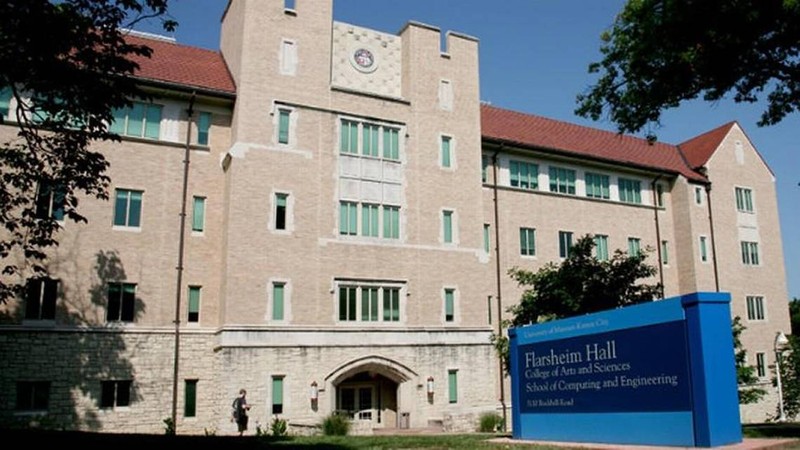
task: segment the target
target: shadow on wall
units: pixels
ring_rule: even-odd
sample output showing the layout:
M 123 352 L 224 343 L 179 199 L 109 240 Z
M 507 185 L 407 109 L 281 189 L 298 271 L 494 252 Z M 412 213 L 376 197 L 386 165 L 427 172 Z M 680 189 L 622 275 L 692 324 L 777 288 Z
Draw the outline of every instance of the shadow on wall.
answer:
M 15 328 L 14 332 L 0 334 L 0 359 L 8 364 L 0 375 L 0 417 L 5 427 L 25 428 L 74 429 L 98 431 L 103 428 L 100 418 L 101 410 L 112 412 L 115 408 L 124 407 L 141 399 L 134 378 L 134 369 L 128 358 L 134 355 L 136 349 L 128 349 L 120 329 L 128 322 L 134 322 L 145 312 L 145 302 L 135 294 L 135 285 L 124 282 L 128 278 L 117 250 L 100 250 L 94 256 L 94 263 L 90 274 L 82 273 L 75 254 L 67 254 L 52 258 L 47 273 L 61 274 L 54 321 L 25 320 L 27 299 L 19 299 L 6 318 L 24 326 Z M 105 420 L 114 417 L 104 412 Z

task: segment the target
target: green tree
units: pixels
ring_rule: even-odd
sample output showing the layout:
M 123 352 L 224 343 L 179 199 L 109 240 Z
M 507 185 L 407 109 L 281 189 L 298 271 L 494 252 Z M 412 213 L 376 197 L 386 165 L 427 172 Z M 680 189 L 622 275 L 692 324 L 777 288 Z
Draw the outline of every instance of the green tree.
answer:
M 149 56 L 152 49 L 125 41 L 125 29 L 134 27 L 144 20 L 160 20 L 166 30 L 173 30 L 177 23 L 165 19 L 168 0 L 7 0 L 0 4 L 0 90 L 16 99 L 16 110 L 8 112 L 16 124 L 16 138 L 4 137 L 0 147 L 0 251 L 2 277 L 0 281 L 0 302 L 5 302 L 22 291 L 22 278 L 31 273 L 45 273 L 46 249 L 57 244 L 55 235 L 60 228 L 59 220 L 87 221 L 78 211 L 78 198 L 84 196 L 106 199 L 109 180 L 105 173 L 108 163 L 102 154 L 89 148 L 93 142 L 120 139 L 107 129 L 114 109 L 129 105 L 130 98 L 146 98 L 131 76 L 137 67 L 131 56 Z
M 756 368 L 747 364 L 746 351 L 743 346 L 740 339 L 742 333 L 746 328 L 741 322 L 741 318 L 737 315 L 732 322 L 732 328 L 734 347 L 738 389 L 739 404 L 749 404 L 758 402 L 767 392 L 763 389 L 757 387 L 758 379 L 756 372 Z
M 793 298 L 789 303 L 789 307 L 791 326 L 791 334 L 796 336 L 800 335 L 800 298 Z
M 718 101 L 730 94 L 735 102 L 756 102 L 767 90 L 766 107 L 759 122 L 760 126 L 775 124 L 800 107 L 800 60 L 797 56 L 800 51 L 800 0 L 630 0 L 616 18 L 611 28 L 602 34 L 602 60 L 589 65 L 589 73 L 599 74 L 599 80 L 584 94 L 578 96 L 577 114 L 597 120 L 606 117 L 617 124 L 619 132 L 636 132 L 647 127 L 649 139 L 656 139 L 651 131 L 659 122 L 662 110 L 677 107 L 682 101 L 698 98 L 708 101 Z
M 534 272 L 516 267 L 509 270 L 509 275 L 521 285 L 526 287 L 519 302 L 508 309 L 512 316 L 512 320 L 504 322 L 505 326 L 519 326 L 591 313 L 651 301 L 664 295 L 661 283 L 649 284 L 640 281 L 657 275 L 656 267 L 646 264 L 646 258 L 653 251 L 648 248 L 636 255 L 630 255 L 620 250 L 615 251 L 613 257 L 607 260 L 600 260 L 592 254 L 596 243 L 592 235 L 585 235 L 576 241 L 569 251 L 569 256 L 559 264 L 551 262 Z M 509 342 L 507 337 L 493 334 L 491 340 L 508 371 Z
M 780 353 L 780 371 L 782 386 L 782 393 L 784 405 L 784 413 L 789 420 L 794 420 L 800 412 L 800 339 L 794 335 L 788 336 L 789 342 L 788 348 Z

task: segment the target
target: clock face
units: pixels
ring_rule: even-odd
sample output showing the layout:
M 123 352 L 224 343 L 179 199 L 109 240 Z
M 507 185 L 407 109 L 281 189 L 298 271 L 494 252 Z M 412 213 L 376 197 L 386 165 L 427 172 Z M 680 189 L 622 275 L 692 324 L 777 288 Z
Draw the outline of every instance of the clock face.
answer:
M 364 48 L 360 48 L 355 51 L 353 56 L 355 63 L 359 66 L 364 69 L 368 69 L 372 67 L 375 61 L 372 52 Z

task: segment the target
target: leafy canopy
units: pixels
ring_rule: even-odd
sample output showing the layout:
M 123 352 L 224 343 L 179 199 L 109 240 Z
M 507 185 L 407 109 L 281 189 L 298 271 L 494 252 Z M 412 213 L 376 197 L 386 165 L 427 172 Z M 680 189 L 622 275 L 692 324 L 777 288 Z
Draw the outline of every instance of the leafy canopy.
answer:
M 794 420 L 800 413 L 800 340 L 797 335 L 788 336 L 789 342 L 788 347 L 779 352 L 780 371 L 782 384 L 782 391 L 784 403 L 784 412 L 787 419 Z M 777 418 L 780 411 L 776 411 Z
M 84 196 L 106 199 L 109 180 L 105 173 L 108 163 L 101 153 L 90 149 L 92 142 L 120 139 L 106 129 L 114 109 L 127 106 L 131 98 L 146 98 L 131 77 L 137 67 L 129 58 L 134 55 L 150 57 L 151 48 L 126 42 L 124 28 L 131 28 L 143 20 L 159 19 L 166 30 L 173 30 L 177 23 L 165 19 L 168 0 L 5 0 L 0 4 L 0 91 L 10 92 L 17 107 L 8 114 L 16 129 L 16 138 L 11 138 L 7 127 L 0 127 L 3 137 L 0 143 L 0 279 L 0 303 L 22 291 L 20 278 L 46 272 L 46 248 L 57 244 L 55 234 L 60 228 L 59 220 L 87 221 L 78 211 L 79 197 Z
M 738 389 L 738 398 L 740 404 L 748 404 L 757 403 L 767 392 L 758 386 L 760 381 L 756 372 L 756 367 L 747 364 L 747 360 L 746 351 L 743 346 L 740 338 L 742 333 L 746 328 L 741 322 L 741 318 L 737 315 L 732 322 L 732 328 L 735 358 Z
M 599 74 L 599 80 L 584 94 L 578 96 L 577 114 L 597 120 L 606 116 L 617 125 L 619 132 L 636 132 L 647 127 L 650 140 L 656 138 L 649 130 L 658 125 L 662 110 L 676 107 L 684 100 L 699 98 L 708 101 L 718 101 L 731 93 L 735 102 L 755 102 L 768 90 L 767 105 L 758 126 L 775 124 L 800 107 L 800 0 L 630 0 L 616 19 L 611 29 L 602 35 L 602 61 L 589 65 L 589 72 Z

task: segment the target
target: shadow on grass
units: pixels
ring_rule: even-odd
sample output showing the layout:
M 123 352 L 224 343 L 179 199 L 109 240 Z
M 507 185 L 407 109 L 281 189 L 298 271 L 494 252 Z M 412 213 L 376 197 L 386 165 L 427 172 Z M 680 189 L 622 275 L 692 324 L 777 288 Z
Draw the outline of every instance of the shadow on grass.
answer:
M 743 426 L 743 433 L 745 437 L 756 438 L 800 438 L 800 423 L 764 423 L 760 424 L 749 424 Z

